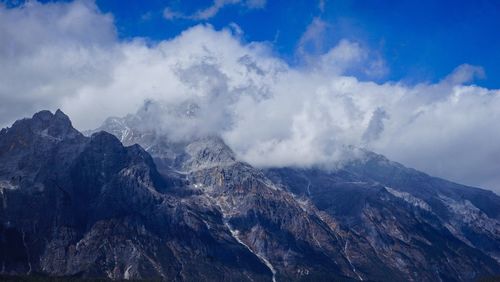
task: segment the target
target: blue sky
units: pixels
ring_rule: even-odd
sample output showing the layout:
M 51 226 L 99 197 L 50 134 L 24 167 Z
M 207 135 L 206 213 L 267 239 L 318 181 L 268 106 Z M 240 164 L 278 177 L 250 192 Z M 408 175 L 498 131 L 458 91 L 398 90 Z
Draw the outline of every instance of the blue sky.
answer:
M 358 0 L 326 0 L 322 9 L 319 1 L 305 0 L 290 1 L 282 0 L 268 0 L 262 8 L 253 9 L 241 4 L 225 5 L 214 17 L 199 20 L 187 19 L 166 20 L 163 16 L 164 8 L 169 7 L 174 11 L 188 15 L 213 5 L 212 0 L 196 1 L 163 1 L 159 0 L 143 1 L 100 0 L 96 2 L 102 11 L 112 13 L 115 18 L 120 37 L 129 38 L 138 36 L 158 40 L 172 38 L 190 26 L 207 22 L 219 29 L 235 23 L 242 28 L 245 41 L 270 41 L 275 52 L 292 64 L 299 63 L 296 53 L 297 46 L 301 37 L 314 18 L 320 19 L 328 25 L 323 38 L 323 45 L 316 52 L 325 51 L 335 45 L 343 37 L 360 43 L 381 55 L 388 67 L 388 73 L 376 79 L 380 81 L 401 80 L 411 84 L 423 81 L 435 82 L 448 74 L 457 66 L 465 63 L 483 67 L 486 75 L 483 79 L 476 79 L 476 84 L 490 88 L 500 88 L 500 1 L 492 0 L 474 0 L 444 1 L 428 0 L 416 1 L 400 0 L 396 1 Z

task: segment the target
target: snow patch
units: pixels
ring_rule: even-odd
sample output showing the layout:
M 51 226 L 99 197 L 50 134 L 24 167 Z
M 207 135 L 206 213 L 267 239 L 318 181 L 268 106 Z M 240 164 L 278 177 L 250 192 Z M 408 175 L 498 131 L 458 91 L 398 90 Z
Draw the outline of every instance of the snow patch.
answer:
M 357 272 L 355 267 L 351 261 L 347 252 L 348 244 L 349 241 L 347 239 L 344 246 L 344 252 L 345 256 L 353 271 L 356 275 L 361 281 L 365 281 L 364 280 Z
M 500 231 L 500 223 L 495 220 L 490 218 L 482 211 L 469 201 L 465 199 L 458 201 L 440 194 L 439 197 L 447 207 L 450 212 L 456 215 L 455 219 L 454 217 L 455 222 L 461 222 L 473 228 L 478 230 L 482 230 L 486 231 L 491 234 L 497 238 L 500 238 L 499 229 Z
M 131 270 L 133 266 L 131 265 L 129 265 L 126 269 L 124 273 L 124 279 L 126 280 L 130 280 L 131 278 L 130 270 Z
M 385 186 L 385 189 L 394 196 L 397 197 L 414 206 L 430 212 L 431 211 L 431 207 L 423 200 L 412 195 L 406 192 L 404 192 L 398 191 L 389 187 Z
M 252 250 L 252 248 L 240 239 L 239 235 L 239 231 L 231 227 L 227 219 L 235 212 L 233 209 L 233 213 L 228 212 L 228 207 L 227 200 L 224 196 L 218 199 L 214 199 L 216 204 L 219 208 L 221 212 L 223 219 L 224 225 L 229 229 L 230 233 L 235 240 L 242 245 L 249 251 L 253 254 L 263 263 L 267 266 L 272 273 L 272 282 L 276 282 L 276 270 L 267 258 L 260 254 Z M 234 205 L 233 208 L 234 210 Z
M 0 193 L 4 194 L 3 193 L 3 190 L 15 190 L 19 189 L 19 186 L 15 185 L 13 185 L 10 181 L 4 180 L 0 180 Z
M 224 223 L 225 225 L 229 230 L 232 236 L 236 241 L 242 245 L 262 261 L 269 269 L 272 273 L 272 282 L 276 282 L 276 277 L 275 279 L 276 274 L 276 270 L 275 269 L 268 259 L 261 255 L 255 252 L 245 243 L 239 238 L 239 231 L 232 228 L 229 223 L 225 222 Z

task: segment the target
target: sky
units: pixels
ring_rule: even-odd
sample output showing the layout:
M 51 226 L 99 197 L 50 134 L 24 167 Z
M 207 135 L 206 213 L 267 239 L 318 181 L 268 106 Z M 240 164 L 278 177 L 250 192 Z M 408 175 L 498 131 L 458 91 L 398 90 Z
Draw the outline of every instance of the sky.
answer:
M 96 129 L 108 116 L 122 116 L 136 111 L 147 101 L 157 103 L 159 110 L 156 126 L 178 140 L 212 133 L 222 136 L 240 158 L 257 166 L 304 166 L 337 164 L 345 160 L 345 147 L 352 145 L 381 153 L 391 159 L 434 175 L 462 183 L 500 191 L 500 133 L 497 129 L 500 115 L 500 1 L 333 1 L 210 0 L 202 1 L 120 1 L 116 0 L 38 1 L 4 1 L 0 5 L 0 126 L 8 126 L 17 118 L 29 116 L 41 109 L 61 109 L 69 115 L 78 129 Z M 196 107 L 196 115 L 187 117 L 181 112 Z
M 411 84 L 426 81 L 436 82 L 448 74 L 457 66 L 463 64 L 480 65 L 485 71 L 485 77 L 474 82 L 478 85 L 500 89 L 500 18 L 500 2 L 495 0 L 424 0 L 420 1 L 408 0 L 351 0 L 331 1 L 299 0 L 292 1 L 284 0 L 272 1 L 268 0 L 238 1 L 230 0 L 132 1 L 110 0 L 96 1 L 102 11 L 114 13 L 120 38 L 146 37 L 153 40 L 162 40 L 174 37 L 184 30 L 201 22 L 212 24 L 217 30 L 235 22 L 244 32 L 243 39 L 248 42 L 257 41 L 267 41 L 272 43 L 274 52 L 291 64 L 299 64 L 302 58 L 297 54 L 300 49 L 300 40 L 305 31 L 315 20 L 323 22 L 323 34 L 316 44 L 309 45 L 309 51 L 316 53 L 324 53 L 343 39 L 347 39 L 359 42 L 384 58 L 389 71 L 377 77 L 368 77 L 381 82 L 390 80 L 397 81 L 403 80 Z M 197 12 L 214 6 L 214 3 L 223 3 L 218 10 L 211 15 L 197 20 L 181 17 L 174 17 L 170 20 L 165 20 L 165 9 L 174 14 L 191 16 Z

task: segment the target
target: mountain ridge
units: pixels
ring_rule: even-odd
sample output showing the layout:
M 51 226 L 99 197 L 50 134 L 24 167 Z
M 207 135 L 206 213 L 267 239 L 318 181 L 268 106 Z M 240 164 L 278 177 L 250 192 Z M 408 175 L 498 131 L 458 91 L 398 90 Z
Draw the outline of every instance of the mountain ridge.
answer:
M 11 229 L 20 248 L 0 255 L 0 261 L 8 266 L 1 274 L 45 273 L 49 275 L 79 275 L 83 277 L 106 277 L 114 279 L 222 280 L 343 280 L 472 281 L 480 277 L 498 274 L 500 267 L 499 197 L 480 189 L 467 187 L 435 178 L 392 162 L 368 151 L 365 159 L 355 160 L 336 170 L 327 171 L 317 168 L 277 168 L 259 169 L 238 160 L 230 148 L 217 136 L 200 137 L 185 141 L 174 140 L 144 124 L 138 116 L 130 115 L 123 119 L 111 117 L 98 131 L 89 138 L 73 131 L 69 118 L 59 111 L 53 114 L 43 111 L 0 132 L 0 183 L 2 202 L 0 235 L 6 238 Z M 52 208 L 50 222 L 20 209 L 22 205 L 15 197 L 26 200 L 43 199 L 35 210 Z M 46 244 L 31 240 L 33 229 L 23 223 L 29 219 L 44 227 Z M 114 256 L 103 254 L 102 248 L 109 250 Z M 105 247 L 99 245 L 102 241 L 111 243 Z M 19 182 L 22 189 L 11 189 Z M 16 255 L 20 257 L 16 263 L 11 262 Z

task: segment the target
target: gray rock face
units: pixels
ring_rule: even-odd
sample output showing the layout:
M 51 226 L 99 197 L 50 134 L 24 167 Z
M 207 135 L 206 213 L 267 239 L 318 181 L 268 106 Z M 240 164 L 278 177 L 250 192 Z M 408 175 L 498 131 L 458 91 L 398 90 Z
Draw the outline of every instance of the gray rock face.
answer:
M 218 138 L 213 137 L 181 143 L 170 142 L 168 137 L 152 130 L 146 136 L 141 127 L 122 119 L 113 119 L 113 123 L 123 124 L 127 130 L 117 130 L 134 137 L 123 141 L 145 145 L 161 172 L 177 171 L 200 196 L 210 200 L 218 207 L 236 239 L 246 246 L 273 271 L 276 280 L 315 280 L 338 276 L 357 280 L 436 281 L 470 281 L 480 277 L 498 274 L 500 270 L 498 251 L 500 228 L 499 224 L 500 198 L 489 191 L 460 185 L 432 177 L 390 161 L 371 152 L 365 152 L 364 158 L 350 162 L 341 169 L 330 171 L 318 168 L 303 169 L 293 168 L 279 168 L 260 170 L 238 161 L 230 149 Z M 136 121 L 141 120 L 140 115 L 127 118 Z M 105 124 L 101 129 L 108 130 L 109 125 Z
M 305 199 L 326 217 L 339 221 L 343 231 L 342 236 L 346 242 L 345 249 L 352 263 L 361 277 L 385 281 L 392 279 L 411 281 L 467 281 L 497 273 L 499 263 L 491 246 L 499 246 L 498 235 L 499 228 L 497 220 L 489 217 L 478 208 L 474 206 L 475 215 L 483 221 L 482 227 L 474 230 L 466 226 L 468 219 L 458 213 L 469 213 L 466 209 L 458 208 L 454 211 L 445 206 L 463 203 L 470 203 L 465 197 L 460 200 L 445 199 L 439 192 L 443 186 L 434 186 L 435 190 L 440 196 L 426 198 L 418 196 L 423 191 L 413 192 L 408 185 L 414 184 L 409 177 L 404 183 L 390 187 L 354 172 L 356 168 L 348 166 L 341 170 L 330 173 L 319 169 L 272 169 L 265 171 L 269 178 L 285 187 L 295 194 Z M 417 179 L 421 185 L 435 181 L 442 182 L 426 175 L 427 179 Z M 457 187 L 452 190 L 458 194 L 461 187 Z M 479 189 L 478 193 L 487 192 Z M 353 166 L 364 165 L 358 163 Z
M 106 132 L 95 133 L 88 139 L 72 128 L 69 119 L 58 111 L 54 115 L 49 112 L 41 112 L 28 119 L 18 121 L 10 128 L 2 130 L 0 135 L 0 269 L 2 274 L 42 274 L 56 276 L 105 277 L 116 279 L 214 280 L 271 280 L 273 274 L 266 265 L 242 244 L 236 240 L 225 223 L 219 209 L 208 200 L 195 194 L 183 198 L 171 191 L 173 181 L 159 174 L 150 155 L 137 145 L 124 147 L 117 138 Z
M 68 118 L 59 112 L 41 112 L 0 132 L 0 259 L 2 274 L 40 273 L 61 276 L 104 277 L 115 279 L 151 279 L 201 281 L 350 281 L 355 280 L 392 281 L 471 281 L 500 273 L 499 255 L 500 241 L 500 198 L 491 192 L 463 186 L 428 176 L 369 152 L 361 159 L 353 161 L 334 171 L 317 168 L 277 168 L 261 170 L 239 161 L 229 147 L 218 137 L 211 136 L 176 142 L 145 123 L 145 111 L 122 118 L 110 118 L 91 137 L 85 137 L 72 128 Z
M 139 112 L 138 115 L 129 115 L 124 118 L 108 118 L 100 128 L 89 133 L 101 131 L 105 131 L 114 135 L 124 144 L 128 145 L 139 144 L 151 154 L 160 169 L 175 170 L 185 173 L 193 170 L 231 164 L 236 161 L 235 155 L 229 147 L 218 136 L 212 136 L 197 138 L 187 141 L 173 141 L 163 134 L 154 129 L 150 129 L 143 125 L 151 120 L 146 116 L 144 112 Z
M 129 116 L 124 119 L 110 118 L 99 130 L 113 130 L 127 135 L 118 135 L 126 144 L 139 143 L 148 150 L 163 175 L 176 175 L 185 179 L 186 186 L 182 189 L 189 189 L 216 206 L 222 215 L 224 223 L 230 231 L 233 238 L 250 251 L 273 273 L 273 280 L 322 280 L 326 279 L 349 280 L 358 278 L 342 249 L 343 242 L 339 241 L 339 235 L 326 224 L 318 215 L 303 208 L 290 193 L 276 186 L 259 170 L 237 160 L 230 148 L 219 137 L 206 137 L 189 141 L 173 142 L 166 136 L 154 131 L 144 132 L 142 128 L 134 127 L 134 122 L 142 118 Z

